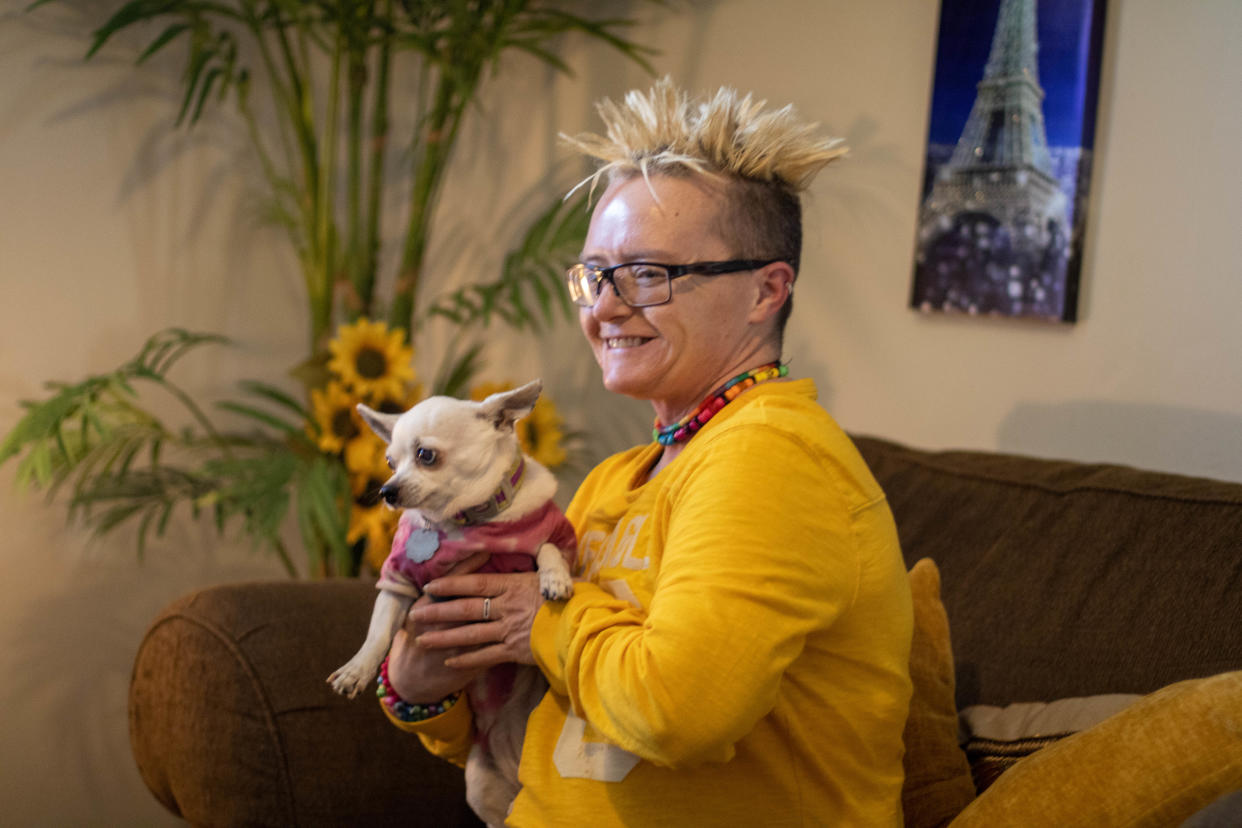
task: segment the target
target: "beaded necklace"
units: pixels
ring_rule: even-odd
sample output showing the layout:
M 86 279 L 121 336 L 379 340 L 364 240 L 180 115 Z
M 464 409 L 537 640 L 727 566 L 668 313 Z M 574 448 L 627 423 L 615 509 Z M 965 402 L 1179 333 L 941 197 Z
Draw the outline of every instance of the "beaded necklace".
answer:
M 788 366 L 777 361 L 769 363 L 738 375 L 725 383 L 713 392 L 691 413 L 675 424 L 664 426 L 657 417 L 653 430 L 653 437 L 659 444 L 667 446 L 687 441 L 720 410 L 745 390 L 763 381 L 786 376 L 788 372 Z

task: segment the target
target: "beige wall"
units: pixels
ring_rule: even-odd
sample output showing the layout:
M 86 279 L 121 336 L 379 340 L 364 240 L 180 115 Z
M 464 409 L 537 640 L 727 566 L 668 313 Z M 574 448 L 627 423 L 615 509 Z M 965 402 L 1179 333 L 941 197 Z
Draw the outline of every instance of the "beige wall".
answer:
M 787 347 L 795 372 L 819 380 L 824 401 L 847 428 L 929 447 L 972 447 L 1107 461 L 1242 480 L 1242 282 L 1235 259 L 1242 216 L 1242 112 L 1229 98 L 1242 72 L 1242 5 L 1230 0 L 1124 0 L 1111 4 L 1080 323 L 1073 327 L 918 315 L 906 308 L 936 22 L 936 3 L 908 0 L 684 3 L 670 12 L 638 7 L 648 21 L 637 33 L 663 51 L 655 64 L 692 88 L 733 84 L 797 108 L 850 141 L 853 156 L 818 179 L 808 203 L 805 269 Z M 71 379 L 116 365 L 154 329 L 173 324 L 228 333 L 239 346 L 187 362 L 180 378 L 202 395 L 224 394 L 239 376 L 276 377 L 300 356 L 304 335 L 298 274 L 279 234 L 257 225 L 241 143 L 224 128 L 166 134 L 176 84 L 155 71 L 135 73 L 118 50 L 82 68 L 85 22 L 72 3 L 25 17 L 8 13 L 0 28 L 0 409 L 0 430 L 17 422 L 16 400 L 38 395 L 44 379 Z M 0 606 L 0 802 L 9 824 L 155 824 L 163 818 L 132 769 L 125 734 L 125 690 L 130 662 L 142 630 L 161 605 L 196 585 L 245 577 L 280 577 L 273 563 L 184 522 L 138 567 L 130 536 L 91 542 L 80 530 L 63 526 L 63 508 L 12 492 L 13 463 L 0 470 L 0 576 L 8 586 Z M 482 105 L 499 128 L 467 130 L 432 256 L 432 270 L 442 282 L 495 269 L 503 249 L 536 204 L 581 171 L 553 150 L 553 135 L 594 126 L 589 101 L 643 82 L 641 74 L 596 49 L 569 49 L 577 79 L 553 79 L 520 59 L 507 63 Z M 576 408 L 567 403 L 597 382 L 593 366 L 568 327 L 551 342 L 496 344 L 491 353 L 496 378 L 543 374 L 579 428 L 591 431 L 593 456 L 643 437 L 647 412 L 588 392 Z M 447 332 L 438 329 L 426 341 L 422 370 Z

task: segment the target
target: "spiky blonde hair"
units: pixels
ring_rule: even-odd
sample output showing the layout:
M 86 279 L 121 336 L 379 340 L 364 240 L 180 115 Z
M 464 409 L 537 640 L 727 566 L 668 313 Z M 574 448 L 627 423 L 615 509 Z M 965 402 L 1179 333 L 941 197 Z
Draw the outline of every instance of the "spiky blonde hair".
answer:
M 589 182 L 593 190 L 601 177 L 615 178 L 638 174 L 649 180 L 652 173 L 676 173 L 679 168 L 706 175 L 777 184 L 795 196 L 804 191 L 821 168 L 848 152 L 841 139 L 817 137 L 818 124 L 800 122 L 791 104 L 773 111 L 764 111 L 767 102 L 727 87 L 720 88 L 709 100 L 694 101 L 665 75 L 649 91 L 631 90 L 620 104 L 606 98 L 596 105 L 607 134 L 560 135 L 565 144 L 602 162 L 599 168 L 576 186 L 574 190 Z

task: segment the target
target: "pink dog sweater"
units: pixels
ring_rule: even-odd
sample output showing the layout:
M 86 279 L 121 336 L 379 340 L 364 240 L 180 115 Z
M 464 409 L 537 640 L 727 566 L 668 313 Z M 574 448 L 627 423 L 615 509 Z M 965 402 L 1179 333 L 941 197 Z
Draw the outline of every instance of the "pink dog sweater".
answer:
M 536 554 L 543 543 L 551 543 L 559 549 L 572 567 L 576 555 L 577 541 L 573 527 L 550 498 L 541 508 L 514 521 L 497 521 L 452 528 L 446 531 L 431 529 L 413 511 L 402 512 L 393 541 L 390 554 L 383 565 L 377 588 L 417 598 L 427 583 L 445 575 L 453 566 L 480 551 L 492 552 L 489 560 L 478 572 L 517 572 L 534 570 Z

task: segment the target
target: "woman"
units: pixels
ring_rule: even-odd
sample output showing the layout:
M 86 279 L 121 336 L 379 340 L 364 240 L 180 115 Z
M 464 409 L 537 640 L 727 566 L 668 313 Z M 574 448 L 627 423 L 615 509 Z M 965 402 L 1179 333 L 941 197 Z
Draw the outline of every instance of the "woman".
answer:
M 892 518 L 882 493 L 844 433 L 816 403 L 811 380 L 788 380 L 779 356 L 801 245 L 799 194 L 817 170 L 844 151 L 795 120 L 789 108 L 774 112 L 727 89 L 696 107 L 666 79 L 652 89 L 600 107 L 608 135 L 573 139 L 578 148 L 600 159 L 609 183 L 594 210 L 581 260 L 568 274 L 569 288 L 608 390 L 651 401 L 657 420 L 653 441 L 605 460 L 585 480 L 566 512 L 579 536 L 578 584 L 569 602 L 542 604 L 533 575 L 453 575 L 429 585 L 428 593 L 459 600 L 419 603 L 392 653 L 388 676 L 393 692 L 427 704 L 453 693 L 484 667 L 508 661 L 536 663 L 551 687 L 529 720 L 511 825 L 900 825 L 902 731 L 909 698 L 910 597 Z M 454 758 L 469 744 L 470 712 L 459 705 L 410 726 L 435 753 Z

